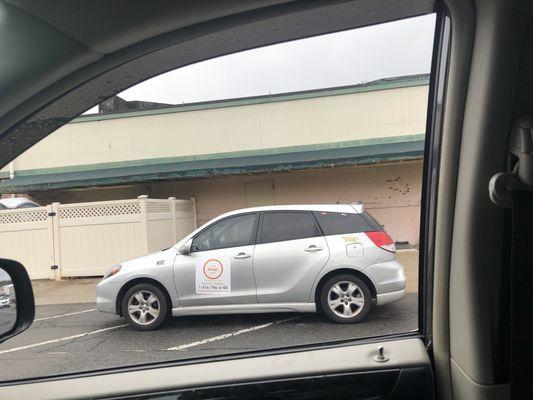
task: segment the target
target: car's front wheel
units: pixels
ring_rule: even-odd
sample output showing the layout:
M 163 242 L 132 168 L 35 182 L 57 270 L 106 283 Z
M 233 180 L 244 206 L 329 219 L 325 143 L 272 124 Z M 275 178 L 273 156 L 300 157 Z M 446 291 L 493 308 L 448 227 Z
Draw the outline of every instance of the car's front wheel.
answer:
M 322 287 L 320 295 L 320 302 L 321 308 L 327 317 L 333 321 L 339 323 L 355 323 L 364 319 L 370 311 L 372 304 L 372 298 L 370 290 L 365 282 L 358 277 L 348 274 L 341 274 L 328 279 Z
M 165 296 L 161 290 L 156 286 L 148 283 L 144 283 L 135 285 L 126 292 L 122 302 L 122 314 L 127 322 L 135 329 L 144 331 L 157 329 L 164 323 L 168 314 L 168 304 Z

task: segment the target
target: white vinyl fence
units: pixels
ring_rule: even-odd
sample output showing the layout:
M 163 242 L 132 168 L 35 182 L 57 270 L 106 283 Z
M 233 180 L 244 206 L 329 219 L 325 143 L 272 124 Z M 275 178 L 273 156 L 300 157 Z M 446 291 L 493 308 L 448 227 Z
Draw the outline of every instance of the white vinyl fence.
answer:
M 93 276 L 103 275 L 108 268 L 117 263 L 151 253 L 174 244 L 196 228 L 195 200 L 159 199 L 151 199 L 141 195 L 138 199 L 114 201 L 68 204 L 55 203 L 44 207 L 0 211 L 0 257 L 19 260 L 26 268 L 32 279 Z

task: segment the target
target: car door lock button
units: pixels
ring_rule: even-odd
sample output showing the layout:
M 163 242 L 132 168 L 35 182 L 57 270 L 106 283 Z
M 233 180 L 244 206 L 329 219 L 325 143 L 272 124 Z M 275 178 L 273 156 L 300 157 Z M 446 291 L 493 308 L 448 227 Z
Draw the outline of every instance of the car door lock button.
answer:
M 383 346 L 379 346 L 377 351 L 377 355 L 374 357 L 374 361 L 382 363 L 385 362 L 389 361 L 389 357 L 384 353 L 384 348 Z

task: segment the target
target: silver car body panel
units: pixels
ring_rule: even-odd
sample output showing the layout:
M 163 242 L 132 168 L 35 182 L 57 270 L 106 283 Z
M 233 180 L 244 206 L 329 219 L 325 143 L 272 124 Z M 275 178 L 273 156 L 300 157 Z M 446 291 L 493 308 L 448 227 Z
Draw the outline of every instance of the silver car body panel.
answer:
M 219 216 L 200 227 L 168 249 L 122 263 L 121 271 L 97 284 L 97 309 L 104 312 L 116 313 L 117 296 L 121 288 L 137 279 L 151 279 L 164 287 L 171 298 L 173 315 L 279 312 L 316 312 L 315 296 L 318 285 L 329 273 L 340 270 L 354 270 L 368 278 L 371 282 L 376 295 L 376 304 L 380 305 L 399 300 L 405 296 L 405 277 L 403 266 L 396 261 L 394 253 L 376 247 L 364 232 L 308 238 L 206 251 L 180 255 L 178 249 L 202 230 L 220 220 L 229 216 L 245 213 L 268 211 L 316 211 L 350 213 L 360 213 L 362 206 L 340 205 L 298 205 L 257 207 L 233 211 Z M 198 258 L 212 255 L 230 259 L 232 264 L 231 283 L 231 292 L 222 294 L 196 292 L 195 273 Z M 247 258 L 234 258 L 241 253 L 250 254 Z M 319 251 L 305 251 L 312 246 L 316 246 Z
M 403 266 L 395 260 L 395 255 L 374 245 L 365 233 L 348 234 L 325 236 L 330 252 L 328 263 L 324 267 L 317 276 L 309 293 L 309 301 L 313 301 L 315 292 L 319 283 L 327 274 L 341 269 L 354 270 L 358 271 L 370 279 L 374 288 L 377 296 L 388 292 L 404 290 L 406 282 Z
M 404 289 L 397 291 L 388 293 L 378 294 L 376 300 L 376 304 L 379 306 L 389 303 L 395 302 L 400 300 L 404 298 L 405 296 L 405 289 Z
M 253 263 L 257 286 L 258 303 L 295 302 L 305 302 L 309 301 L 310 290 L 317 275 L 327 263 L 329 256 L 329 250 L 325 238 L 321 236 L 309 238 L 261 244 L 255 245 L 254 259 Z M 309 248 L 313 251 L 305 251 Z
M 172 316 L 193 315 L 233 314 L 260 313 L 291 312 L 316 312 L 316 307 L 315 303 L 297 303 L 287 303 L 251 304 L 229 305 L 207 306 L 185 307 L 180 307 L 172 309 Z
M 118 293 L 123 286 L 137 279 L 148 279 L 157 282 L 165 288 L 168 293 L 172 303 L 172 307 L 177 307 L 180 305 L 174 283 L 173 275 L 174 261 L 178 253 L 174 247 L 170 247 L 169 249 L 121 263 L 122 267 L 119 273 L 103 280 L 97 285 L 97 309 L 104 312 L 112 313 L 116 313 L 116 301 Z

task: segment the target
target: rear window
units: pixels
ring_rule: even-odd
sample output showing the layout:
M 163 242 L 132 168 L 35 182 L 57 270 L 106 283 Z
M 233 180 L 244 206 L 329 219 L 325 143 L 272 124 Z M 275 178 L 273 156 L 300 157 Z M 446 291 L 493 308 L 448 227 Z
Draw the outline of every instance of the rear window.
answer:
M 263 215 L 260 234 L 260 243 L 266 243 L 283 241 L 322 236 L 313 217 L 309 212 L 268 212 Z
M 314 212 L 317 219 L 324 234 L 325 235 L 334 235 L 351 233 L 381 230 L 381 228 L 373 218 L 366 213 L 361 214 L 351 213 L 327 212 Z
M 373 227 L 373 230 L 380 231 L 384 230 L 383 229 L 383 225 L 378 222 L 372 215 L 365 211 L 360 214 L 363 219 L 372 227 Z

